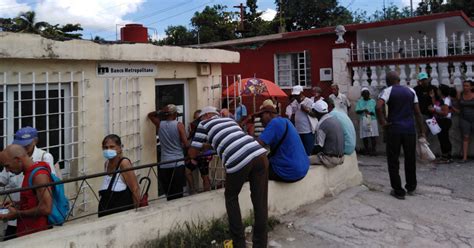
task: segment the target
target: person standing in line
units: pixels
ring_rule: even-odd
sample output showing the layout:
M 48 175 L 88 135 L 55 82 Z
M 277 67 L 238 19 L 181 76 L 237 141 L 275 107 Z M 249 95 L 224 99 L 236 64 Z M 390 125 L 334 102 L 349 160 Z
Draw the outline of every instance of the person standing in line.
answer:
M 17 130 L 14 136 L 14 140 L 11 144 L 16 144 L 24 147 L 28 155 L 32 160 L 34 162 L 38 162 L 43 161 L 47 163 L 49 167 L 52 174 L 57 175 L 55 169 L 53 156 L 48 152 L 37 147 L 38 142 L 39 142 L 37 129 L 29 126 Z M 7 189 L 13 189 L 20 188 L 23 180 L 23 173 L 16 175 L 5 170 L 0 171 L 0 185 L 3 185 Z M 15 238 L 17 226 L 17 219 L 13 220 L 9 220 L 5 232 L 5 240 Z M 11 195 L 13 201 L 20 201 L 20 192 Z M 60 171 L 57 173 L 60 174 Z
M 459 126 L 460 127 L 463 140 L 462 151 L 462 158 L 461 163 L 467 162 L 468 156 L 470 138 L 472 133 L 474 133 L 474 81 L 470 80 L 463 81 L 463 90 L 460 94 L 458 98 L 459 105 L 459 109 L 454 109 L 460 113 Z
M 375 100 L 370 98 L 370 92 L 368 88 L 364 87 L 361 89 L 361 93 L 362 97 L 357 101 L 355 112 L 359 115 L 359 119 L 360 137 L 363 141 L 364 147 L 364 154 L 370 155 L 372 156 L 376 155 L 376 139 L 379 135 L 377 120 L 376 115 L 376 104 Z M 371 148 L 369 150 L 369 140 L 371 144 Z
M 192 174 L 195 169 L 199 169 L 200 174 L 203 181 L 203 191 L 209 191 L 211 187 L 210 183 L 209 172 L 209 163 L 213 156 L 205 156 L 201 157 L 187 161 L 186 166 L 186 171 L 185 173 L 189 188 L 189 193 L 194 194 L 195 192 L 193 178 Z M 197 130 L 197 127 L 201 121 L 200 115 L 202 110 L 195 110 L 193 117 L 194 119 L 190 126 L 188 137 L 188 141 L 191 142 L 194 137 Z
M 418 130 L 418 134 L 420 138 L 425 136 L 423 121 L 418 103 L 418 99 L 414 90 L 408 87 L 400 85 L 400 78 L 398 73 L 394 71 L 390 71 L 386 76 L 386 80 L 388 87 L 381 93 L 377 103 L 377 115 L 380 125 L 385 128 L 387 138 L 386 143 L 387 158 L 388 168 L 391 186 L 393 190 L 389 193 L 394 197 L 401 200 L 405 199 L 405 194 L 414 195 L 417 186 L 416 171 L 416 134 L 415 123 Z M 404 154 L 406 183 L 405 188 L 402 188 L 399 172 L 399 158 L 401 147 L 403 147 Z M 383 114 L 383 109 L 386 103 L 388 106 L 388 115 L 387 120 Z
M 246 119 L 247 115 L 248 115 L 246 106 L 245 105 L 241 103 L 241 97 L 237 97 L 236 100 L 237 108 L 236 106 L 235 113 L 235 121 L 241 125 L 242 125 L 242 122 Z
M 183 159 L 182 161 L 162 164 L 160 165 L 158 173 L 159 180 L 162 182 L 164 189 L 168 201 L 183 197 L 183 188 L 185 184 L 185 176 L 184 149 L 188 147 L 188 143 L 185 130 L 183 123 L 177 121 L 178 114 L 176 105 L 172 104 L 167 104 L 160 113 L 160 114 L 155 111 L 149 113 L 147 117 L 151 120 L 158 130 L 161 146 L 161 156 L 160 161 L 163 162 Z
M 98 209 L 98 217 L 102 217 L 108 215 L 136 208 L 138 208 L 140 200 L 140 189 L 137 178 L 134 171 L 127 171 L 105 176 L 99 192 L 100 198 Z M 109 134 L 102 140 L 102 149 L 104 158 L 107 159 L 104 165 L 105 171 L 110 173 L 125 169 L 132 168 L 132 164 L 130 160 L 123 156 L 123 146 L 120 136 L 113 134 Z
M 432 105 L 432 99 L 431 95 L 434 95 L 434 97 L 437 97 L 437 89 L 435 86 L 431 85 L 430 80 L 427 73 L 425 72 L 420 72 L 417 77 L 418 79 L 418 85 L 414 87 L 417 97 L 419 101 L 419 107 L 424 120 L 426 120 L 433 117 L 433 113 L 429 110 L 429 106 Z
M 52 212 L 52 197 L 51 188 L 47 187 L 42 187 L 32 190 L 27 190 L 20 192 L 20 202 L 4 202 L 4 207 L 8 208 L 8 213 L 4 214 L 0 214 L 0 219 L 4 221 L 13 220 L 17 220 L 16 236 L 18 237 L 48 229 L 48 223 L 47 216 Z M 30 186 L 29 179 L 31 175 L 32 179 L 32 186 L 36 186 L 51 183 L 50 168 L 45 161 L 34 162 L 23 147 L 16 144 L 7 146 L 0 157 L 0 163 L 4 165 L 5 170 L 17 175 L 24 174 L 21 187 L 26 188 Z M 39 167 L 43 167 L 47 170 L 39 170 L 32 176 L 33 170 Z
M 333 84 L 331 87 L 332 93 L 329 97 L 331 99 L 332 99 L 335 105 L 335 108 L 347 114 L 348 114 L 349 111 L 351 107 L 351 103 L 350 102 L 345 94 L 339 92 L 339 88 L 337 84 Z
M 311 91 L 312 96 L 310 98 L 313 102 L 313 103 L 317 101 L 323 99 L 324 101 L 324 97 L 322 97 L 322 90 L 321 88 L 316 86 L 317 87 L 313 87 Z
M 437 134 L 442 154 L 440 158 L 439 158 L 434 162 L 439 163 L 451 163 L 451 158 L 452 146 L 449 135 L 449 131 L 452 124 L 451 115 L 453 104 L 452 105 L 451 93 L 456 98 L 456 93 L 452 91 L 450 87 L 443 84 L 438 87 L 438 94 L 439 98 L 437 99 L 434 93 L 429 93 L 432 98 L 433 105 L 429 106 L 429 110 L 436 118 L 437 122 L 441 129 L 441 132 Z
M 291 94 L 296 99 L 291 103 L 292 109 L 292 113 L 294 120 L 295 126 L 299 134 L 308 157 L 312 152 L 315 140 L 315 135 L 317 120 L 311 110 L 311 107 L 313 103 L 310 99 L 305 96 L 303 92 L 303 87 L 298 85 L 293 87 Z
M 196 158 L 200 152 L 211 149 L 215 150 L 221 159 L 226 169 L 225 193 L 225 201 L 229 224 L 230 233 L 233 241 L 233 246 L 237 248 L 245 248 L 246 244 L 242 219 L 238 198 L 240 192 L 244 183 L 248 180 L 250 184 L 251 198 L 254 211 L 253 242 L 253 247 L 258 248 L 262 248 L 267 247 L 268 192 L 268 160 L 265 154 L 266 150 L 252 137 L 244 133 L 240 127 L 233 119 L 219 117 L 216 107 L 208 106 L 202 108 L 201 117 L 202 121 L 198 126 L 195 136 L 188 151 L 190 158 Z

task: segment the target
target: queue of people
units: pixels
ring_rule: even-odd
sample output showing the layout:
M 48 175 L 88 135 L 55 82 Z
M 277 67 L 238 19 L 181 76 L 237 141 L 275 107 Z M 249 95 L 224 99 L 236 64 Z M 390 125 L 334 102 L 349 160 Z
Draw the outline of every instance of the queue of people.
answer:
M 330 96 L 325 100 L 319 87 L 312 88 L 311 97 L 306 97 L 302 86 L 293 87 L 289 104 L 284 116 L 280 116 L 278 106 L 274 99 L 266 99 L 253 116 L 249 114 L 244 104 L 238 100 L 234 115 L 227 109 L 219 110 L 211 105 L 196 111 L 187 133 L 184 124 L 178 121 L 178 111 L 175 105 L 169 104 L 157 111 L 150 112 L 147 116 L 157 129 L 161 144 L 161 153 L 158 177 L 168 200 L 180 199 L 185 193 L 184 189 L 187 181 L 189 195 L 196 193 L 192 173 L 198 168 L 202 179 L 203 191 L 210 191 L 209 163 L 215 152 L 221 160 L 226 172 L 225 191 L 225 201 L 234 247 L 246 247 L 238 196 L 245 181 L 249 180 L 255 220 L 253 241 L 254 247 L 267 247 L 266 223 L 268 216 L 268 180 L 286 183 L 293 183 L 303 179 L 312 165 L 321 165 L 331 169 L 344 163 L 344 155 L 353 154 L 356 146 L 356 132 L 348 113 L 352 107 L 346 96 L 339 92 L 338 86 L 334 85 Z M 379 134 L 379 124 L 387 137 L 387 160 L 392 191 L 390 195 L 403 200 L 406 194 L 413 195 L 416 189 L 416 139 L 426 135 L 424 120 L 435 118 L 441 128 L 441 132 L 437 134 L 443 155 L 437 161 L 447 163 L 451 160 L 452 146 L 449 133 L 453 114 L 460 113 L 460 126 L 463 137 L 463 161 L 467 161 L 467 149 L 471 134 L 474 130 L 474 87 L 472 81 L 464 81 L 463 92 L 457 95 L 453 89 L 445 85 L 438 87 L 431 86 L 427 73 L 418 74 L 419 85 L 413 89 L 400 85 L 399 73 L 391 71 L 387 75 L 387 86 L 376 99 L 372 99 L 369 88 L 362 88 L 354 111 L 359 117 L 359 136 L 362 140 L 365 154 L 374 155 L 376 151 L 376 138 Z M 111 174 L 104 176 L 99 192 L 100 196 L 98 211 L 100 217 L 141 206 L 140 188 L 137 177 L 133 170 L 119 172 L 133 167 L 131 161 L 123 155 L 121 136 L 110 134 L 102 140 L 102 150 L 105 161 L 103 170 Z M 36 147 L 38 140 L 38 131 L 30 126 L 16 131 L 14 142 L 0 153 L 0 160 L 5 168 L 0 174 L 0 184 L 7 189 L 25 187 L 33 169 L 37 167 L 48 167 L 32 176 L 32 186 L 51 182 L 50 174 L 61 174 L 54 166 L 54 159 L 51 154 Z M 12 238 L 49 228 L 46 216 L 51 213 L 51 194 L 47 194 L 48 187 L 16 193 L 11 196 L 12 202 L 6 202 L 9 212 L 0 215 L 0 219 L 8 221 L 6 236 Z M 401 147 L 404 151 L 406 185 L 402 187 L 399 173 L 399 158 Z

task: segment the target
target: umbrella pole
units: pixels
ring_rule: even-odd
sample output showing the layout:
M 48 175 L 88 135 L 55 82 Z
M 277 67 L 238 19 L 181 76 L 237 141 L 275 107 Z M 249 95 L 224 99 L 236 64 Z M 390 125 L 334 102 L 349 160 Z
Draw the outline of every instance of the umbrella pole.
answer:
M 256 107 L 256 97 L 254 93 L 253 98 L 253 113 L 256 113 L 257 112 Z

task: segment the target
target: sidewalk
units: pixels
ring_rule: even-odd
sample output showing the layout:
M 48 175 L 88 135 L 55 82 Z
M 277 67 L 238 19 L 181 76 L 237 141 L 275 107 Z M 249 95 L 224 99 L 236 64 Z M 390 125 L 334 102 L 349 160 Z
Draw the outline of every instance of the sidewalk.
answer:
M 454 163 L 445 165 L 417 165 L 418 187 L 415 196 L 407 196 L 405 200 L 398 200 L 389 195 L 390 189 L 386 161 L 385 157 L 368 157 L 360 156 L 359 161 L 360 169 L 364 177 L 364 185 L 347 190 L 333 198 L 327 198 L 299 209 L 281 217 L 282 224 L 269 234 L 270 247 L 474 247 L 474 162 L 463 164 Z M 402 181 L 405 176 L 401 170 Z M 403 159 L 401 163 L 403 169 Z

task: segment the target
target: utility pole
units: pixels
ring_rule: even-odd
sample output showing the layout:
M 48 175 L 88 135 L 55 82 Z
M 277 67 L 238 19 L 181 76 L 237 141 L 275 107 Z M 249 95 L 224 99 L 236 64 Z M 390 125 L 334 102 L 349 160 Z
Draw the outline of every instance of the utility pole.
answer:
M 413 17 L 413 0 L 410 0 L 410 16 Z
M 283 5 L 282 0 L 279 0 L 279 9 L 280 7 L 279 12 L 280 12 L 279 15 L 279 33 L 284 33 L 286 31 L 285 28 L 285 24 L 283 16 Z
M 232 6 L 235 8 L 241 9 L 240 10 L 240 21 L 237 31 L 242 33 L 243 32 L 245 31 L 244 23 L 245 9 L 247 7 L 242 4 L 244 3 L 240 3 L 240 5 L 236 6 Z

